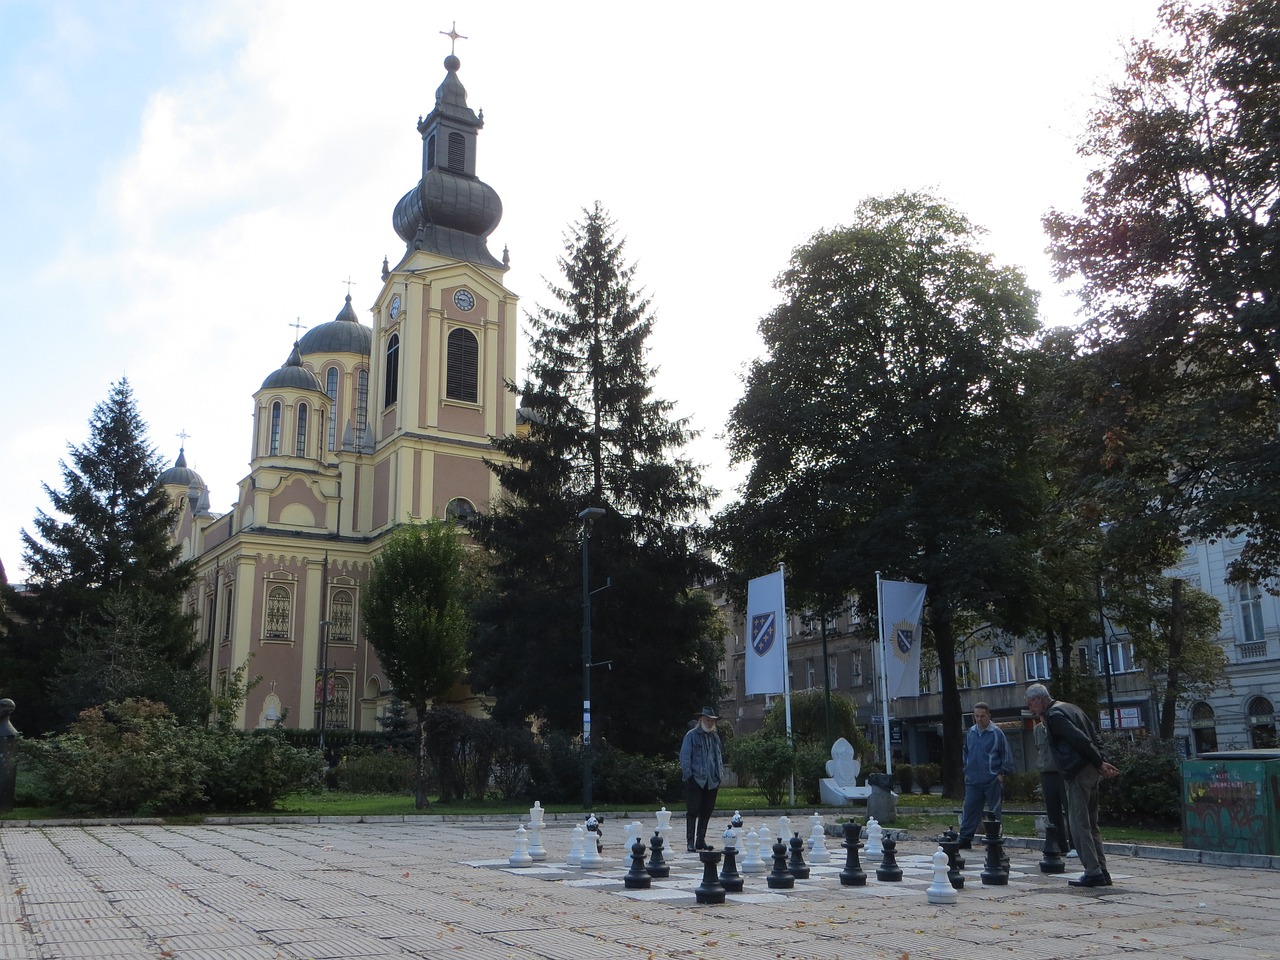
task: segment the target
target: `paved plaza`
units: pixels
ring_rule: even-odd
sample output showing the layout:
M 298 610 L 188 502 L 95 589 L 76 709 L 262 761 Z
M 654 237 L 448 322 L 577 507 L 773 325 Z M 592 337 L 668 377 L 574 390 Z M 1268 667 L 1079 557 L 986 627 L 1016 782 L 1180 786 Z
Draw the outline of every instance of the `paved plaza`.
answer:
M 937 847 L 924 838 L 906 839 L 897 847 L 904 880 L 879 883 L 867 858 L 868 884 L 862 888 L 840 886 L 838 838 L 831 838 L 832 863 L 788 891 L 770 891 L 763 873 L 747 877 L 746 889 L 720 905 L 697 905 L 694 895 L 702 867 L 684 850 L 669 858 L 673 875 L 645 890 L 625 890 L 621 830 L 612 822 L 604 867 L 587 871 L 562 864 L 571 847 L 571 822 L 549 822 L 542 836 L 548 859 L 530 868 L 512 869 L 506 861 L 515 850 L 512 822 L 443 822 L 434 818 L 391 818 L 382 822 L 327 821 L 189 825 L 10 825 L 0 830 L 0 957 L 27 960 L 134 958 L 143 960 L 258 960 L 431 958 L 587 960 L 681 958 L 785 960 L 792 958 L 888 958 L 892 960 L 988 960 L 992 958 L 1193 958 L 1233 960 L 1280 957 L 1280 873 L 1262 866 L 1219 866 L 1109 853 L 1112 888 L 1071 889 L 1067 877 L 1041 874 L 1038 851 L 1011 846 L 1008 886 L 981 885 L 982 851 L 967 853 L 966 883 L 954 907 L 928 904 L 926 859 Z

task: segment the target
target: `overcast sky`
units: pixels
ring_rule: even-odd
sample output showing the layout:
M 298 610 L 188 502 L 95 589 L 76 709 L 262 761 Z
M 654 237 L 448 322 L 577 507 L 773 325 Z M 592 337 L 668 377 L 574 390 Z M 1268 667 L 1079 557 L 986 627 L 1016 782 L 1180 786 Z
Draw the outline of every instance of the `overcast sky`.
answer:
M 88 418 L 116 380 L 129 377 L 155 448 L 172 463 L 185 430 L 188 463 L 209 483 L 214 513 L 226 512 L 248 467 L 253 391 L 287 357 L 296 331 L 335 318 L 348 291 L 366 323 L 384 255 L 394 264 L 405 249 L 390 225 L 393 206 L 419 177 L 422 147 L 414 124 L 431 109 L 454 20 L 470 107 L 485 110 L 476 171 L 500 193 L 505 211 L 489 248 L 511 250 L 507 283 L 528 310 L 547 299 L 543 277 L 555 277 L 565 226 L 597 199 L 612 213 L 657 313 L 651 358 L 660 369 L 656 387 L 702 434 L 690 452 L 726 498 L 735 484 L 720 437 L 746 362 L 761 352 L 755 325 L 777 302 L 772 282 L 796 247 L 818 230 L 846 223 L 861 198 L 906 189 L 933 189 L 989 231 L 986 244 L 999 260 L 1025 269 L 1048 324 L 1075 323 L 1075 300 L 1053 285 L 1039 218 L 1051 207 L 1074 207 L 1087 169 L 1075 153 L 1092 102 L 1119 71 L 1124 39 L 1151 32 L 1158 0 L 1078 0 L 1070 5 L 1017 2 L 797 2 L 755 7 L 738 3 L 324 2 L 152 0 L 0 0 L 0 349 L 5 427 L 0 433 L 0 554 L 11 581 L 23 579 L 19 533 L 49 503 L 40 485 L 62 486 L 59 460 L 87 437 Z

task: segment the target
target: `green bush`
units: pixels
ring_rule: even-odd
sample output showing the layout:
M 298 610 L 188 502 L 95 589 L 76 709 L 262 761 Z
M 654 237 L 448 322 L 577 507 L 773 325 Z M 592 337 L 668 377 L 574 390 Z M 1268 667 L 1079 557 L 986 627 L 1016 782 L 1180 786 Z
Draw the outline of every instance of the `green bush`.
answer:
M 1033 802 L 1040 799 L 1037 792 L 1040 785 L 1039 772 L 1016 772 L 1005 776 L 1002 793 L 1004 801 Z
M 1133 739 L 1108 737 L 1104 747 L 1104 757 L 1119 769 L 1119 776 L 1102 781 L 1100 792 L 1100 819 L 1107 823 L 1156 828 L 1176 828 L 1181 822 L 1181 775 L 1180 760 L 1175 745 L 1152 738 Z
M 927 795 L 941 779 L 941 764 L 926 763 L 928 764 L 915 764 L 915 779 L 922 792 Z
M 732 744 L 728 761 L 741 783 L 753 783 L 758 787 L 769 805 L 778 806 L 789 793 L 789 784 L 795 768 L 796 758 L 794 750 L 784 737 L 772 736 L 763 731 L 735 738 Z
M 411 753 L 389 747 L 375 750 L 355 749 L 342 756 L 338 764 L 329 773 L 328 780 L 334 789 L 345 792 L 410 794 L 413 787 L 415 771 L 415 759 Z
M 816 806 L 821 803 L 820 788 L 820 781 L 827 776 L 826 764 L 830 757 L 830 752 L 817 744 L 797 744 L 795 751 L 794 769 L 797 789 L 801 800 L 808 806 Z
M 280 738 L 180 725 L 165 705 L 143 700 L 126 700 L 84 710 L 66 734 L 29 742 L 30 758 L 46 787 L 50 804 L 72 812 L 123 815 L 155 815 L 217 810 L 253 810 L 270 808 L 283 794 L 318 786 L 321 766 L 318 754 L 294 749 Z
M 914 792 L 915 779 L 915 768 L 910 763 L 902 763 L 894 768 L 894 775 L 896 776 L 899 786 L 899 791 L 901 794 L 908 795 Z

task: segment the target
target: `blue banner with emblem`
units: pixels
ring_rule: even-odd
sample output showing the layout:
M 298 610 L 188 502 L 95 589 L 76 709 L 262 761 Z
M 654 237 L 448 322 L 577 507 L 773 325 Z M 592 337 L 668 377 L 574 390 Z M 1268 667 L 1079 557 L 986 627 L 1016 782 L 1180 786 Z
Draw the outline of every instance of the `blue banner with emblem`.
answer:
M 784 596 L 783 571 L 779 569 L 773 573 L 750 580 L 748 584 L 747 642 L 745 672 L 745 694 L 773 694 L 785 692 L 786 652 L 786 620 Z

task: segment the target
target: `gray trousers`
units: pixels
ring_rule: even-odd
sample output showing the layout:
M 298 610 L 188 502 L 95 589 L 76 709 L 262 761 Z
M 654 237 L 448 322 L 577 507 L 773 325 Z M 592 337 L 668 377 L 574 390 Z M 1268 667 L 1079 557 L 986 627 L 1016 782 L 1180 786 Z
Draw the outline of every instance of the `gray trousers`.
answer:
M 1098 824 L 1100 769 L 1091 765 L 1087 765 L 1066 781 L 1068 804 L 1068 816 L 1072 839 L 1086 874 L 1097 875 L 1107 872 L 1107 866 Z

